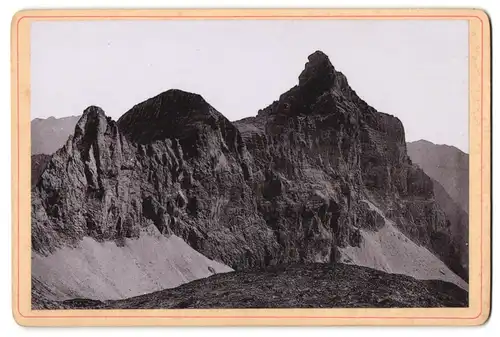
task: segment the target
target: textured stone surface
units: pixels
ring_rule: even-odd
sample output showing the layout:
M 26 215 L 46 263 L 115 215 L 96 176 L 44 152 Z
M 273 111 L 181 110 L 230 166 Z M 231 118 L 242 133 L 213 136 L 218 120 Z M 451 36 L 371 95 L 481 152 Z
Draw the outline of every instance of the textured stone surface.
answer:
M 68 309 L 73 308 L 100 309 L 146 309 L 189 308 L 344 308 L 364 308 L 447 307 L 466 307 L 468 302 L 468 293 L 453 284 L 441 281 L 420 281 L 404 275 L 389 274 L 369 268 L 339 264 L 333 266 L 322 264 L 309 264 L 307 265 L 292 265 L 272 267 L 266 270 L 250 270 L 216 275 L 174 288 L 124 300 L 99 302 L 83 299 L 76 299 L 63 302 L 53 302 L 36 299 L 36 308 Z
M 469 214 L 465 211 L 452 199 L 441 185 L 436 181 L 434 180 L 434 193 L 436 201 L 444 211 L 446 215 L 453 243 L 459 256 L 459 265 L 457 262 L 454 269 L 458 270 L 464 270 L 458 273 L 468 282 L 469 262 Z
M 174 233 L 202 254 L 238 270 L 286 263 L 333 262 L 339 260 L 339 248 L 360 245 L 360 229 L 375 230 L 381 226 L 381 220 L 360 200 L 370 200 L 412 240 L 432 251 L 457 273 L 460 256 L 453 242 L 445 213 L 435 201 L 432 181 L 422 170 L 412 164 L 407 155 L 403 124 L 395 117 L 377 111 L 366 103 L 350 88 L 344 75 L 334 69 L 326 55 L 318 51 L 310 56 L 297 85 L 255 116 L 232 123 L 207 103 L 201 96 L 177 90 L 170 90 L 137 105 L 114 122 L 98 107 L 87 108 L 64 147 L 52 156 L 32 193 L 32 249 L 41 254 L 51 253 L 59 246 L 74 245 L 86 236 L 103 241 L 137 238 L 144 229 L 153 224 L 164 235 Z
M 51 156 L 50 155 L 42 154 L 36 154 L 31 156 L 31 187 L 35 186 L 49 161 Z
M 434 184 L 433 190 L 436 201 L 444 211 L 447 217 L 454 246 L 457 247 L 457 252 L 460 257 L 460 265 L 457 264 L 456 269 L 463 269 L 463 277 L 467 279 L 468 273 L 468 244 L 469 216 L 468 212 L 469 200 L 469 155 L 452 146 L 444 145 L 437 145 L 425 140 L 419 140 L 419 141 L 407 143 L 408 153 L 413 163 L 421 167 L 424 171 L 432 180 Z

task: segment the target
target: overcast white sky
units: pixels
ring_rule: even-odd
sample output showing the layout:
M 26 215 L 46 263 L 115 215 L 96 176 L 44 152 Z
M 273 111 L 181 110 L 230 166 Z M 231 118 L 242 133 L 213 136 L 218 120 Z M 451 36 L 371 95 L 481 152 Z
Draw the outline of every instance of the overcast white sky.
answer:
M 345 74 L 352 88 L 369 104 L 378 110 L 400 117 L 405 127 L 407 141 L 425 139 L 440 144 L 450 144 L 468 153 L 468 21 L 409 21 L 333 20 L 324 21 L 286 20 L 252 21 L 160 21 L 38 22 L 32 24 L 31 68 L 32 118 L 60 117 L 80 114 L 88 105 L 98 105 L 110 116 L 116 119 L 134 105 L 165 90 L 176 88 L 200 94 L 231 121 L 254 115 L 296 84 L 309 54 L 320 49 L 327 54 L 335 68 Z

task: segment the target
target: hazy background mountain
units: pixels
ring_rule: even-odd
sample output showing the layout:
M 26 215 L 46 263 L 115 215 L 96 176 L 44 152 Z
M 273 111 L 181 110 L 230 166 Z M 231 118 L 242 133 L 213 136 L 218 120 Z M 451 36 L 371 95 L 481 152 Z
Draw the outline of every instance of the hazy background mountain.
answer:
M 425 173 L 440 184 L 454 201 L 465 211 L 468 213 L 469 207 L 469 155 L 465 153 L 453 146 L 435 144 L 426 140 L 421 140 L 407 143 L 407 152 L 413 162 L 423 169 Z
M 31 154 L 52 154 L 65 144 L 68 138 L 73 132 L 74 128 L 80 117 L 81 116 L 70 116 L 61 118 L 50 117 L 45 119 L 37 118 L 31 121 Z

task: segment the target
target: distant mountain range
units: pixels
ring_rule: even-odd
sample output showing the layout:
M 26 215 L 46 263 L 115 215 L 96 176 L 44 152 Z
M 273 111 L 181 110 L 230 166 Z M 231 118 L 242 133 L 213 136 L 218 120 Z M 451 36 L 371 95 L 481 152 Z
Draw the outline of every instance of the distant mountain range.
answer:
M 416 164 L 424 170 L 428 176 L 440 183 L 448 194 L 464 211 L 468 213 L 469 207 L 469 155 L 463 152 L 454 146 L 444 145 L 437 145 L 425 140 L 414 141 L 407 143 L 407 150 L 412 162 Z
M 31 154 L 51 154 L 53 153 L 63 146 L 68 139 L 69 135 L 73 133 L 76 124 L 81 116 L 71 116 L 60 118 L 50 117 L 45 119 L 37 118 L 31 121 Z

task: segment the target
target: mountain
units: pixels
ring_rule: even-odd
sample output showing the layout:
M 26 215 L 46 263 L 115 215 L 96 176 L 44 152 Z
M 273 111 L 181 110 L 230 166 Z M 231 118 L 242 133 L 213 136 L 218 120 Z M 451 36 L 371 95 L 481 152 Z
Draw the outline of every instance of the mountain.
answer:
M 438 204 L 444 211 L 449 222 L 451 237 L 454 243 L 458 248 L 460 259 L 460 263 L 468 276 L 469 265 L 468 246 L 469 239 L 468 237 L 469 229 L 469 214 L 461 208 L 449 195 L 438 181 L 433 180 L 434 186 L 433 190 L 434 190 L 435 199 Z M 465 280 L 469 278 L 464 276 Z
M 450 228 L 456 226 L 436 201 L 431 178 L 411 162 L 407 154 L 403 124 L 396 117 L 377 111 L 361 99 L 349 85 L 345 76 L 334 68 L 325 54 L 319 51 L 310 55 L 296 85 L 255 116 L 232 123 L 199 95 L 178 90 L 168 90 L 133 107 L 115 122 L 96 106 L 87 108 L 63 147 L 53 154 L 32 191 L 32 239 L 34 283 L 56 290 L 45 296 L 53 301 L 83 298 L 99 300 L 131 297 L 212 275 L 234 270 L 241 272 L 280 265 L 322 263 L 332 267 L 345 263 L 379 269 L 387 280 L 392 279 L 389 273 L 405 274 L 421 280 L 440 279 L 444 287 L 452 287 L 451 282 L 467 290 L 466 273 L 461 262 L 462 246 L 454 241 Z M 172 240 L 190 254 L 200 254 L 197 265 L 167 249 L 165 241 Z M 172 273 L 179 275 L 177 284 L 168 283 Z M 138 270 L 128 273 L 128 263 L 135 262 Z M 125 288 L 114 291 L 120 283 Z
M 44 170 L 50 159 L 50 155 L 42 154 L 36 154 L 31 156 L 31 187 L 35 186 Z
M 46 119 L 36 118 L 31 121 L 31 155 L 40 154 L 44 154 L 49 155 L 53 153 L 63 146 L 71 133 L 74 131 L 74 127 L 81 116 L 72 116 L 60 118 L 50 117 Z
M 445 190 L 448 194 L 464 211 L 468 213 L 469 207 L 469 156 L 457 148 L 449 145 L 437 145 L 425 140 L 414 141 L 407 144 L 408 154 L 413 162 L 423 169 L 427 175 L 438 182 Z
M 407 143 L 407 150 L 412 162 L 422 168 L 427 175 L 432 179 L 434 187 L 433 189 L 436 201 L 444 211 L 450 223 L 450 230 L 452 239 L 459 248 L 460 254 L 460 260 L 464 269 L 468 274 L 468 231 L 469 227 L 468 220 L 469 174 L 468 168 L 469 164 L 468 155 L 455 147 L 446 145 L 437 145 L 425 140 L 414 141 Z

